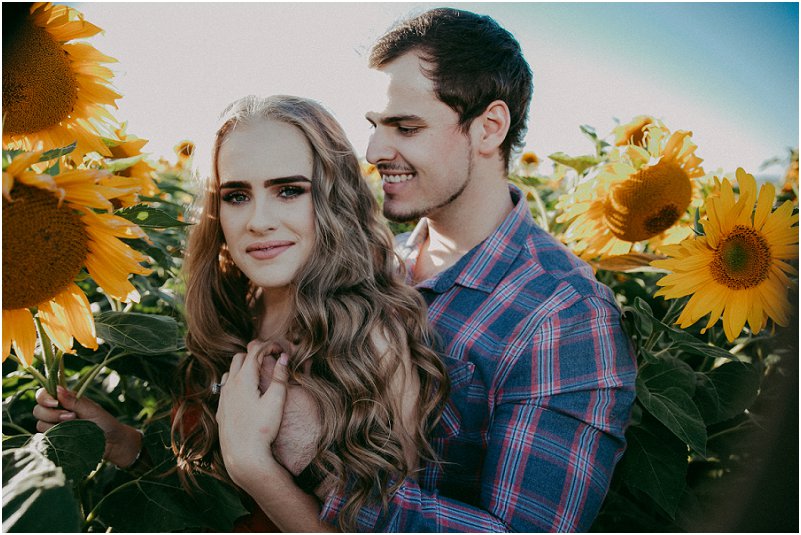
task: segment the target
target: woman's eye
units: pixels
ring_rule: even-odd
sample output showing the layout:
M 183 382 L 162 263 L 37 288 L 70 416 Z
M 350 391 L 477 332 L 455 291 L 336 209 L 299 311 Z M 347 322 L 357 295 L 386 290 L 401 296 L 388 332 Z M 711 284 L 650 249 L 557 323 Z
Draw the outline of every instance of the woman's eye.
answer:
M 234 205 L 243 203 L 249 200 L 247 194 L 241 191 L 233 191 L 222 194 L 222 200 L 227 203 L 234 204 Z
M 290 185 L 288 186 L 283 186 L 279 189 L 278 194 L 279 197 L 286 199 L 294 198 L 301 195 L 307 191 L 303 187 Z

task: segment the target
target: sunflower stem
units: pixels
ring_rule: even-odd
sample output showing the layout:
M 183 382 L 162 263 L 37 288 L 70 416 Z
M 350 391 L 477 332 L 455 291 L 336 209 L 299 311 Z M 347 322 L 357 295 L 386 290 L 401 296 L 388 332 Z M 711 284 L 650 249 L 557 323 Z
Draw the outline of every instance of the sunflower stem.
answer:
M 81 378 L 76 386 L 76 399 L 80 399 L 93 381 L 104 367 L 105 367 L 106 363 L 106 358 L 104 361 L 94 366 L 90 372 L 86 374 Z
M 32 366 L 25 366 L 25 370 L 33 376 L 43 387 L 47 387 L 47 380 L 37 369 Z
M 525 189 L 533 198 L 536 206 L 539 213 L 537 218 L 540 226 L 543 230 L 551 231 L 547 215 L 547 211 L 537 189 L 534 187 L 529 187 Z
M 661 331 L 653 330 L 643 345 L 644 349 L 650 352 L 661 338 L 663 333 Z
M 45 375 L 43 385 L 51 396 L 57 400 L 57 387 L 59 383 L 59 372 L 61 356 L 60 351 L 54 348 L 50 339 L 43 327 L 39 318 L 34 318 L 36 328 L 38 332 L 42 347 Z
M 29 365 L 15 355 L 11 353 L 8 358 L 12 359 L 15 362 L 23 369 L 34 377 L 35 380 L 43 386 L 46 386 L 47 380 L 36 368 L 31 365 Z
M 30 431 L 12 422 L 4 421 L 3 426 L 7 428 L 12 429 L 19 432 L 19 434 L 26 435 L 31 435 Z
M 671 325 L 676 319 L 679 315 L 682 309 L 686 306 L 687 301 L 686 297 L 672 300 L 667 312 L 665 314 L 662 321 L 667 325 Z
M 102 370 L 110 363 L 116 360 L 126 354 L 124 351 L 112 357 L 113 349 L 106 354 L 103 361 L 94 366 L 90 372 L 82 377 L 76 386 L 76 398 L 80 399 L 92 382 Z
M 62 354 L 62 358 L 57 359 L 59 363 L 58 372 L 58 384 L 65 388 L 67 387 L 66 380 L 66 374 L 63 356 Z
M 122 302 L 119 300 L 110 296 L 107 296 L 112 309 L 115 312 L 121 312 L 123 308 Z

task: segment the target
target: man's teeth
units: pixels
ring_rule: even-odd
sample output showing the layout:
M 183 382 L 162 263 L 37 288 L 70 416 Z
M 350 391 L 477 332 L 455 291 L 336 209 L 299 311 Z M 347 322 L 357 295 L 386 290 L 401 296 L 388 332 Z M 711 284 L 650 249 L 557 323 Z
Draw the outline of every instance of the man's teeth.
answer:
M 399 175 L 382 175 L 382 180 L 389 183 L 395 183 L 404 182 L 412 179 L 414 175 L 412 174 L 401 174 Z

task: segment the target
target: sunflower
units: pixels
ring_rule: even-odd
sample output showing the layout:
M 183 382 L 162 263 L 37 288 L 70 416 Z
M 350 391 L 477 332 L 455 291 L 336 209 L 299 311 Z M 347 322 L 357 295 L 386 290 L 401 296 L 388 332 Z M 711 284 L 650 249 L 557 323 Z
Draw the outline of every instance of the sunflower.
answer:
M 561 196 L 556 207 L 562 212 L 555 221 L 568 224 L 563 233 L 562 239 L 571 246 L 576 253 L 587 260 L 629 253 L 636 243 L 646 241 L 655 249 L 665 243 L 676 243 L 693 232 L 689 226 L 674 226 L 686 213 L 698 191 L 694 179 L 705 174 L 699 164 L 703 161 L 694 154 L 696 146 L 691 140 L 691 132 L 679 131 L 671 134 L 661 126 L 651 126 L 646 129 L 644 146 L 630 145 L 617 148 L 610 156 L 609 163 L 592 179 L 579 184 L 571 193 Z
M 635 145 L 642 145 L 645 138 L 645 134 L 647 127 L 656 124 L 656 120 L 652 117 L 647 115 L 640 115 L 635 117 L 628 123 L 620 125 L 613 129 L 612 134 L 614 137 L 614 144 L 617 146 L 622 146 L 630 144 Z
M 651 262 L 652 266 L 673 271 L 656 282 L 662 288 L 654 295 L 672 299 L 693 294 L 676 322 L 684 329 L 709 313 L 709 318 L 701 333 L 705 332 L 722 316 L 725 335 L 731 343 L 748 322 L 752 333 L 759 333 L 769 318 L 782 327 L 788 324 L 791 308 L 786 290 L 793 284 L 787 275 L 797 275 L 796 270 L 787 263 L 798 257 L 798 214 L 794 215 L 792 201 L 786 201 L 774 211 L 775 189 L 771 183 L 762 184 L 758 197 L 754 177 L 740 168 L 735 172 L 740 192 L 737 200 L 731 184 L 726 178 L 719 186 L 719 192 L 707 198 L 707 216 L 700 221 L 706 235 L 688 239 L 664 249 L 670 258 Z
M 790 160 L 784 178 L 784 183 L 782 189 L 782 194 L 795 201 L 796 205 L 798 201 L 797 194 L 799 183 L 799 156 L 798 149 L 794 149 L 791 151 Z
M 532 151 L 527 151 L 522 153 L 519 159 L 516 171 L 516 173 L 522 176 L 531 176 L 535 174 L 540 162 L 539 157 Z
M 173 149 L 178 158 L 177 167 L 181 169 L 187 169 L 191 164 L 191 160 L 196 148 L 194 142 L 187 140 L 183 140 L 173 147 Z
M 36 3 L 12 24 L 10 34 L 4 36 L 2 102 L 4 118 L 3 127 L 3 145 L 10 148 L 27 150 L 56 148 L 76 143 L 76 158 L 93 151 L 109 157 L 111 153 L 99 137 L 114 120 L 106 106 L 116 106 L 115 100 L 121 97 L 108 86 L 113 74 L 109 69 L 99 64 L 117 61 L 102 54 L 86 43 L 65 43 L 73 39 L 89 37 L 101 32 L 99 28 L 84 20 L 78 12 L 66 6 L 54 6 L 49 3 Z
M 149 141 L 126 133 L 126 127 L 124 123 L 121 128 L 115 130 L 116 139 L 105 140 L 113 159 L 107 161 L 105 165 L 113 168 L 121 161 L 131 165 L 114 171 L 114 175 L 101 179 L 100 183 L 105 186 L 109 186 L 117 188 L 137 189 L 139 191 L 114 200 L 115 206 L 130 206 L 139 203 L 138 195 L 155 196 L 159 191 L 153 179 L 156 170 L 146 159 L 141 150 Z
M 84 267 L 106 294 L 123 301 L 138 300 L 138 294 L 128 279 L 130 273 L 146 274 L 151 271 L 138 264 L 147 258 L 118 239 L 144 237 L 143 231 L 135 224 L 109 213 L 113 199 L 130 194 L 132 190 L 102 186 L 98 182 L 109 173 L 97 170 L 69 170 L 52 177 L 29 169 L 40 160 L 41 152 L 18 154 L 3 171 L 2 233 L 3 267 L 2 305 L 3 309 L 3 360 L 9 355 L 12 343 L 18 356 L 28 364 L 32 362 L 36 338 L 31 308 L 35 308 L 45 331 L 58 348 L 65 352 L 72 352 L 72 339 L 89 348 L 97 348 L 93 319 L 87 297 L 73 281 Z

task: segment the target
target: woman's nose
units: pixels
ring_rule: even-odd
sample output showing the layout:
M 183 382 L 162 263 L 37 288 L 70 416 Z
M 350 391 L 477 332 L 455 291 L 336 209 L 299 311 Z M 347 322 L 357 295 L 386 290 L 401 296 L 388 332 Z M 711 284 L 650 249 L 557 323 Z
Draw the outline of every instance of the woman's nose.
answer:
M 250 233 L 263 234 L 277 228 L 279 224 L 279 218 L 277 213 L 264 203 L 254 203 L 252 211 L 248 220 L 247 229 Z

